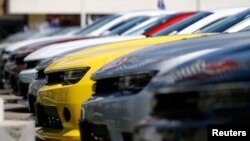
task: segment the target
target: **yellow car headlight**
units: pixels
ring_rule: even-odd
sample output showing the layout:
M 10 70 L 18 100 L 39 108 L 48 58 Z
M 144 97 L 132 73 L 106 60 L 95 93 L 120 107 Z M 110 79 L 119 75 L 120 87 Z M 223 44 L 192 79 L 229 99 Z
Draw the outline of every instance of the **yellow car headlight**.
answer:
M 46 77 L 47 81 L 47 84 L 50 85 L 54 84 L 63 83 L 65 85 L 70 85 L 75 84 L 80 81 L 87 72 L 90 69 L 88 68 L 79 68 L 81 69 L 69 70 L 55 72 L 47 73 Z

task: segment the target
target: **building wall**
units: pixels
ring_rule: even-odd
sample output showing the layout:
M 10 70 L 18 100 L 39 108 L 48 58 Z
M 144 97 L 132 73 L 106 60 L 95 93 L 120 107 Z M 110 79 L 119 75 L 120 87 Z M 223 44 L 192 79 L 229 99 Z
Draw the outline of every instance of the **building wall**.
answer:
M 12 14 L 79 14 L 80 12 L 81 0 L 9 0 L 9 13 Z
M 171 10 L 202 10 L 213 9 L 222 8 L 239 7 L 250 7 L 250 0 L 164 0 L 167 8 Z
M 86 13 L 99 14 L 104 14 L 117 12 L 121 12 L 137 10 L 153 9 L 157 9 L 157 0 L 9 0 L 9 13 L 14 14 L 80 14 L 82 11 Z M 166 5 L 167 9 L 174 10 L 201 10 L 219 8 L 231 7 L 240 6 L 250 6 L 250 0 L 164 0 Z
M 33 15 L 28 15 L 28 21 L 29 25 L 28 25 L 31 30 L 34 30 L 39 29 L 39 25 L 41 25 L 41 23 L 45 23 L 46 21 L 46 16 L 45 15 L 41 15 L 35 14 L 37 15 L 31 14 Z
M 108 13 L 119 12 L 135 10 L 148 9 L 156 9 L 156 1 L 158 0 L 62 0 L 9 0 L 9 13 L 14 14 L 80 14 L 83 8 L 85 12 L 90 13 Z
M 250 7 L 250 0 L 200 0 L 200 9 L 209 9 L 224 8 L 237 7 L 235 6 L 240 7 Z
M 122 12 L 140 10 L 152 10 L 157 9 L 157 0 L 85 0 L 83 4 L 83 7 L 87 13 L 100 13 L 98 14 L 107 13 L 111 13 Z
M 45 20 L 43 15 L 52 14 L 62 14 L 60 15 L 72 14 L 81 15 L 81 25 L 84 26 L 86 21 L 86 14 L 105 14 L 121 12 L 140 10 L 150 10 L 157 9 L 157 4 L 158 0 L 8 0 L 8 14 L 23 14 L 30 15 L 29 18 L 30 27 L 33 29 L 35 25 L 39 22 L 44 22 Z M 250 7 L 250 0 L 164 0 L 167 9 L 172 10 L 190 11 L 211 9 L 232 7 L 241 6 L 246 6 Z M 0 0 L 0 3 L 4 0 Z M 1 15 L 1 9 L 0 12 Z

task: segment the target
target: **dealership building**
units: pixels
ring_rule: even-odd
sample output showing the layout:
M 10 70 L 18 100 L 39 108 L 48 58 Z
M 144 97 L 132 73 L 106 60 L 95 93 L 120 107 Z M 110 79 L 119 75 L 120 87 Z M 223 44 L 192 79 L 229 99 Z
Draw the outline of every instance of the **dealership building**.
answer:
M 54 18 L 59 18 L 63 24 L 78 25 L 84 25 L 92 21 L 93 18 L 114 13 L 121 12 L 140 10 L 153 10 L 158 8 L 157 5 L 158 0 L 0 0 L 1 7 L 0 12 L 0 21 L 7 21 L 10 23 L 11 19 L 15 24 L 12 25 L 18 24 L 21 26 L 27 26 L 31 29 L 35 29 L 40 24 Z M 250 0 L 164 0 L 166 9 L 173 10 L 191 10 L 189 11 L 200 10 L 213 9 L 220 8 L 233 7 L 237 6 L 246 7 L 246 6 L 250 7 Z

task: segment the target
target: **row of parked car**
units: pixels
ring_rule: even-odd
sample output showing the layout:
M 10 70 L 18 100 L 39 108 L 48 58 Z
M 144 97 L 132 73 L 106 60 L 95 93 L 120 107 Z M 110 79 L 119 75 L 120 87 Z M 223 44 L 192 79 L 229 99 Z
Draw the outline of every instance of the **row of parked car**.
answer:
M 1 80 L 3 88 L 11 88 L 27 101 L 34 118 L 37 122 L 37 126 L 41 127 L 37 132 L 37 139 L 42 140 L 76 140 L 89 141 L 93 140 L 106 141 L 184 141 L 206 140 L 206 126 L 212 124 L 249 123 L 249 79 L 250 31 L 250 8 L 242 8 L 222 9 L 192 12 L 176 11 L 141 11 L 110 15 L 99 20 L 81 29 L 76 27 L 64 28 L 59 28 L 42 32 L 28 32 L 16 34 L 6 39 L 1 45 Z

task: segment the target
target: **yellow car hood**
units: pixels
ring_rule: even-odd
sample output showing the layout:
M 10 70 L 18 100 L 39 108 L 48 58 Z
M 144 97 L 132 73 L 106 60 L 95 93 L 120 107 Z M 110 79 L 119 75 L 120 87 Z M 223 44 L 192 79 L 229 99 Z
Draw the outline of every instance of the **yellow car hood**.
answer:
M 173 36 L 155 37 L 143 39 L 139 39 L 127 41 L 113 43 L 111 44 L 102 45 L 80 51 L 79 52 L 67 55 L 55 61 L 50 65 L 46 68 L 45 73 L 62 70 L 72 69 L 85 67 L 87 66 L 92 67 L 88 65 L 94 62 L 91 61 L 97 60 L 101 60 L 97 58 L 108 57 L 114 55 L 118 57 L 120 53 L 120 55 L 124 55 L 125 52 L 132 52 L 142 48 L 144 48 L 151 45 L 159 44 L 184 39 L 193 38 L 202 36 L 207 34 L 192 34 L 188 35 L 181 35 Z M 108 60 L 102 59 L 101 62 L 95 62 L 98 63 L 103 63 L 101 64 L 111 60 Z

